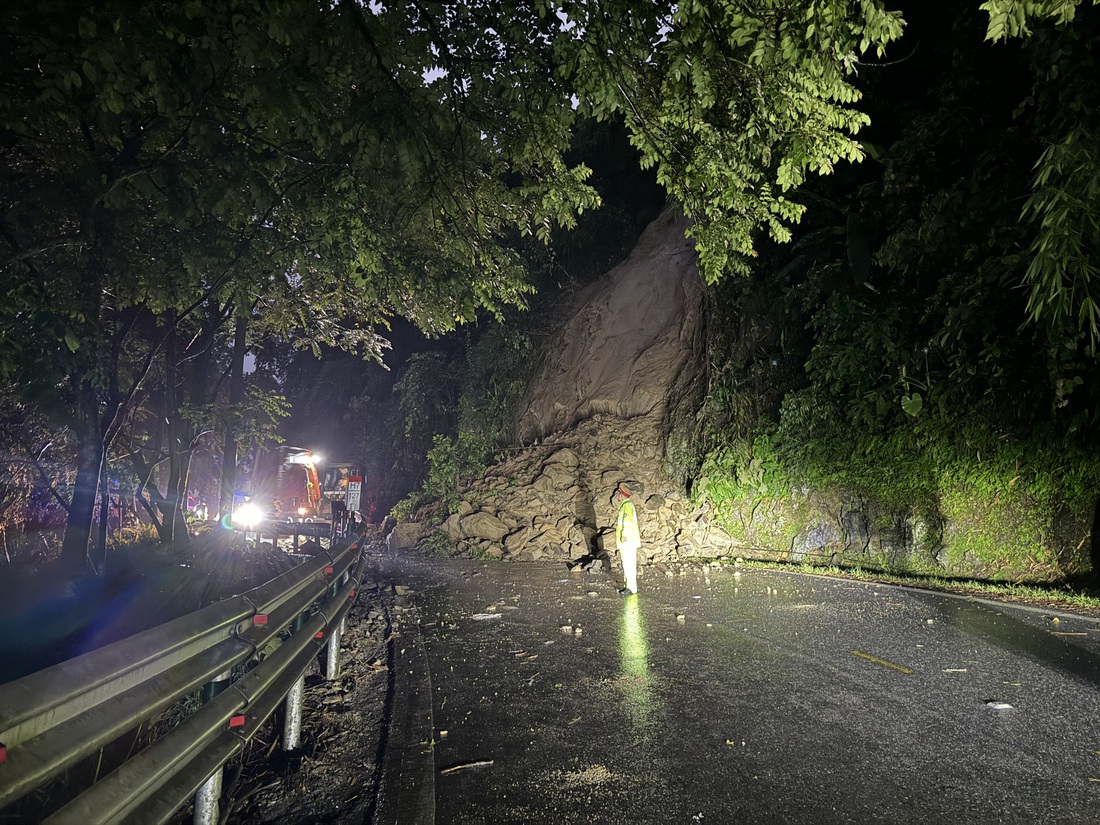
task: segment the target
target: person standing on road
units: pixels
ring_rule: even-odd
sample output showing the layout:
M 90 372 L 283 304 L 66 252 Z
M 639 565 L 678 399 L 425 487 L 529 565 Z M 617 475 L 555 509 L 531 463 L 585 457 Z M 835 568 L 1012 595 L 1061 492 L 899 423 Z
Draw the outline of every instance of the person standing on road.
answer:
M 616 530 L 616 544 L 624 571 L 625 585 L 619 592 L 629 595 L 637 592 L 637 553 L 641 545 L 640 533 L 635 505 L 631 499 L 632 490 L 625 483 L 619 485 L 614 497 L 619 506 Z

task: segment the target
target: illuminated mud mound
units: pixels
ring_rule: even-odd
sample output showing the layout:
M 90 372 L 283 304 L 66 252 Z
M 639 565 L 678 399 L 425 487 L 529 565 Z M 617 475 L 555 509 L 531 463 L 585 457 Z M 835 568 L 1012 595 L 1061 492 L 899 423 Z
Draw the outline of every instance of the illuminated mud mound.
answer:
M 540 353 L 542 364 L 532 383 L 516 427 L 521 447 L 471 485 L 458 510 L 443 523 L 442 532 L 460 553 L 512 559 L 577 559 L 601 550 L 615 516 L 610 494 L 623 481 L 639 482 L 644 491 L 637 499 L 643 538 L 643 561 L 665 560 L 684 555 L 722 555 L 733 546 L 728 536 L 710 525 L 705 511 L 691 508 L 662 472 L 666 419 L 699 375 L 702 292 L 693 245 L 684 235 L 688 221 L 667 209 L 648 227 L 627 259 L 571 299 L 573 308 L 563 328 Z M 420 524 L 399 524 L 391 538 L 391 548 L 423 543 L 429 534 Z
M 692 242 L 684 236 L 689 223 L 667 208 L 645 231 L 628 258 L 574 297 L 574 310 L 567 324 L 542 352 L 542 366 L 533 382 L 517 426 L 522 445 L 568 429 L 598 413 L 623 419 L 665 414 L 677 388 L 697 373 L 700 350 L 702 289 Z

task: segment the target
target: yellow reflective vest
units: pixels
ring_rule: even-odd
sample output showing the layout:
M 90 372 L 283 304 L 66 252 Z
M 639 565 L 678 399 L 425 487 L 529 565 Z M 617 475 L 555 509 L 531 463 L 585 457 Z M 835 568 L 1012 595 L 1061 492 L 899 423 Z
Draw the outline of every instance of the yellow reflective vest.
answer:
M 638 549 L 641 544 L 640 534 L 635 506 L 630 499 L 625 499 L 619 507 L 616 534 L 616 543 L 618 549 L 629 548 Z

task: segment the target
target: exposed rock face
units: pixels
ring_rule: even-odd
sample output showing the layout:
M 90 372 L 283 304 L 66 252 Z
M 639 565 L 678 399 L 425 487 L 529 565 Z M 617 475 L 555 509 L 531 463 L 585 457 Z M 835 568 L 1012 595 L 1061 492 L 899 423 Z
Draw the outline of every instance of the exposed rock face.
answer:
M 663 413 L 673 384 L 683 371 L 694 369 L 701 323 L 701 287 L 693 243 L 684 236 L 689 222 L 667 208 L 645 231 L 629 258 L 577 296 L 577 308 L 554 344 L 544 354 L 544 364 L 531 389 L 517 428 L 521 444 L 567 429 L 598 413 L 626 419 Z

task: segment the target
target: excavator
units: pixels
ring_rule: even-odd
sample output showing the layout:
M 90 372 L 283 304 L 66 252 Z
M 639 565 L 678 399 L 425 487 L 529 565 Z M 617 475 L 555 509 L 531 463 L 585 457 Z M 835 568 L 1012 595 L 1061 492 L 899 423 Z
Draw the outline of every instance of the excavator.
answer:
M 273 502 L 274 515 L 278 518 L 297 519 L 311 521 L 323 515 L 321 508 L 322 497 L 321 486 L 317 468 L 320 458 L 307 449 L 301 448 L 279 448 L 285 454 L 279 468 L 277 486 L 278 496 Z
M 327 521 L 330 517 L 332 501 L 345 501 L 350 479 L 359 480 L 359 472 L 355 464 L 347 462 L 325 462 L 308 448 L 282 446 L 260 457 L 252 474 L 251 491 L 234 510 L 233 521 L 240 527 L 247 529 L 252 525 L 270 521 L 306 522 Z

